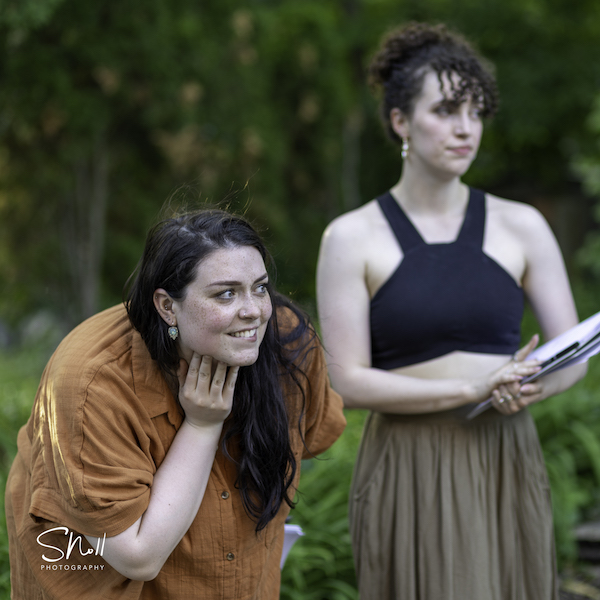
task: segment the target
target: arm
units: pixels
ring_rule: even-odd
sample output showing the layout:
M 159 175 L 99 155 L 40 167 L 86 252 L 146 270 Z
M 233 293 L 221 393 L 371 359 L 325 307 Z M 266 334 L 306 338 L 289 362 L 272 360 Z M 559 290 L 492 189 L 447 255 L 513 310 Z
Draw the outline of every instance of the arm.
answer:
M 201 357 L 194 353 L 188 369 L 183 361 L 179 372 L 180 388 L 179 399 L 186 416 L 153 480 L 148 507 L 140 519 L 122 533 L 105 540 L 103 558 L 122 575 L 134 580 L 151 580 L 158 574 L 164 563 L 190 527 L 197 513 L 203 498 L 217 449 L 224 420 L 232 410 L 233 394 L 238 368 L 230 368 L 228 373 L 225 363 L 218 363 L 211 379 L 212 358 Z M 91 545 L 95 547 L 98 538 L 86 536 Z
M 526 269 L 523 279 L 523 288 L 538 321 L 544 339 L 549 340 L 578 324 L 578 318 L 564 262 L 557 242 L 547 222 L 537 210 L 528 206 L 520 206 L 519 214 L 514 213 L 514 227 L 522 243 L 526 262 Z M 515 412 L 523 407 L 560 393 L 573 385 L 587 373 L 587 362 L 557 371 L 541 378 L 535 382 L 521 386 L 512 386 L 507 390 L 514 396 L 520 396 L 515 404 L 499 407 L 497 402 L 503 392 L 502 388 L 494 393 L 496 407 L 503 412 L 508 413 Z
M 320 322 L 326 350 L 329 354 L 329 370 L 333 386 L 342 396 L 348 408 L 361 408 L 392 413 L 417 413 L 447 410 L 472 402 L 485 400 L 499 384 L 517 381 L 537 368 L 530 363 L 510 363 L 488 376 L 476 379 L 422 379 L 404 376 L 371 367 L 369 315 L 370 298 L 366 283 L 367 265 L 364 252 L 365 242 L 371 235 L 360 214 L 350 213 L 331 223 L 323 237 L 317 271 L 317 294 Z

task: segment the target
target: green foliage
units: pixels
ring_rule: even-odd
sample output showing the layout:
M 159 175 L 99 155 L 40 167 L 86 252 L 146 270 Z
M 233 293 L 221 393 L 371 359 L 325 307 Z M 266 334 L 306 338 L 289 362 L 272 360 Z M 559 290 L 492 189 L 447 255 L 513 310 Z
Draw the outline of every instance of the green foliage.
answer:
M 291 513 L 293 522 L 302 526 L 305 535 L 296 542 L 287 558 L 282 574 L 281 600 L 358 600 L 348 524 L 348 491 L 363 424 L 366 415 L 366 411 L 346 411 L 348 426 L 334 446 L 318 458 L 303 462 L 299 493 L 296 498 L 297 506 Z
M 24 35 L 29 31 L 49 20 L 58 6 L 63 0 L 4 0 L 0 7 L 0 24 L 8 25 L 11 30 L 18 36 Z
M 552 491 L 554 522 L 558 557 L 562 566 L 576 562 L 577 548 L 572 532 L 574 527 L 584 520 L 598 517 L 598 502 L 600 498 L 600 410 L 597 400 L 597 390 L 600 383 L 600 366 L 592 360 L 589 372 L 585 380 L 567 392 L 538 404 L 532 408 L 544 454 Z
M 597 95 L 587 119 L 587 126 L 594 139 L 594 144 L 585 151 L 577 154 L 572 162 L 573 171 L 581 178 L 584 189 L 594 200 L 594 209 L 593 213 L 596 224 L 600 223 L 600 95 Z M 589 232 L 584 243 L 578 253 L 579 264 L 596 282 L 600 281 L 600 234 L 597 227 Z
M 266 234 L 278 262 L 282 290 L 310 303 L 314 294 L 314 266 L 321 232 L 332 218 L 381 192 L 399 178 L 399 158 L 386 142 L 377 121 L 376 102 L 366 90 L 364 69 L 382 33 L 410 19 L 444 21 L 464 32 L 495 63 L 503 99 L 499 116 L 489 127 L 468 182 L 488 189 L 517 188 L 526 200 L 530 189 L 559 196 L 570 183 L 566 160 L 575 150 L 589 148 L 591 136 L 582 119 L 594 96 L 600 61 L 598 5 L 594 0 L 541 2 L 537 0 L 470 0 L 459 4 L 446 0 L 397 3 L 392 0 L 300 0 L 198 3 L 191 0 L 150 0 L 142 5 L 134 0 L 83 3 L 76 0 L 6 0 L 0 11 L 0 69 L 4 78 L 0 91 L 0 277 L 7 287 L 0 300 L 0 316 L 14 323 L 31 310 L 49 306 L 76 322 L 91 305 L 86 293 L 103 306 L 119 300 L 123 283 L 138 259 L 146 230 L 166 198 L 183 184 L 191 184 L 201 197 L 217 203 L 225 197 L 234 209 L 245 211 Z M 97 277 L 102 281 L 99 292 L 91 290 Z
M 48 355 L 47 351 L 37 349 L 24 351 L 17 353 L 0 353 L 0 489 L 4 492 L 7 474 L 17 450 L 16 445 L 18 431 L 28 418 L 44 363 Z M 10 600 L 10 574 L 8 552 L 8 544 L 4 506 L 4 493 L 1 493 L 0 501 L 0 600 Z
M 553 483 L 553 496 L 555 504 L 555 525 L 559 547 L 563 557 L 573 560 L 575 555 L 575 545 L 569 533 L 573 525 L 582 520 L 597 520 L 600 516 L 600 411 L 597 399 L 597 391 L 600 385 L 600 366 L 597 359 L 591 359 L 586 379 L 573 389 L 559 397 L 539 405 L 535 412 L 551 479 Z M 583 318 L 599 310 L 598 295 L 600 284 L 600 236 L 597 225 L 600 221 L 600 95 L 597 93 L 586 121 L 586 125 L 591 136 L 591 143 L 576 153 L 571 163 L 572 170 L 581 180 L 584 190 L 593 200 L 594 205 L 593 214 L 596 225 L 587 235 L 577 255 L 580 278 L 575 293 Z

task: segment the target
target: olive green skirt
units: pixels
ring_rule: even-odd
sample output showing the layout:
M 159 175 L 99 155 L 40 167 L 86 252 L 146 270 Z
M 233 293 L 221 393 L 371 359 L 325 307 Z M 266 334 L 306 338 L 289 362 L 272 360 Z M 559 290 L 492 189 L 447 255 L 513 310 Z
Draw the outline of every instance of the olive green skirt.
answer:
M 361 600 L 555 600 L 558 596 L 550 491 L 544 462 L 533 419 L 527 409 L 507 418 L 491 409 L 469 422 L 465 417 L 472 405 L 443 413 L 411 415 L 370 414 L 365 426 L 350 495 L 350 527 Z

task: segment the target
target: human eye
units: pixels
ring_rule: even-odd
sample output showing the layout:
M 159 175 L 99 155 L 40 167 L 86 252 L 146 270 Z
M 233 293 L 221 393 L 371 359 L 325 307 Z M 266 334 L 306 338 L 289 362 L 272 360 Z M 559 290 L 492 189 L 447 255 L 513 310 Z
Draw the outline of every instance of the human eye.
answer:
M 471 108 L 470 113 L 471 118 L 476 119 L 480 119 L 482 118 L 482 114 L 483 108 L 480 106 L 476 106 Z
M 229 300 L 234 298 L 235 294 L 234 290 L 231 289 L 227 289 L 217 293 L 215 297 L 220 300 Z
M 256 290 L 256 292 L 262 295 L 264 295 L 268 294 L 268 284 L 269 283 L 265 282 L 257 285 Z
M 451 113 L 450 109 L 448 105 L 444 103 L 444 104 L 437 105 L 434 109 L 434 111 L 438 116 L 445 117 L 449 116 Z

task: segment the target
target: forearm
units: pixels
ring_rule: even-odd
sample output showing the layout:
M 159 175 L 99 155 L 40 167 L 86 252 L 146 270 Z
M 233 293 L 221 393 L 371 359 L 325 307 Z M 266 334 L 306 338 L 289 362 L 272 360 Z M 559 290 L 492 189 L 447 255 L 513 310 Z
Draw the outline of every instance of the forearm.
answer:
M 373 368 L 364 368 L 358 367 L 347 369 L 331 364 L 330 373 L 333 387 L 343 397 L 346 408 L 366 409 L 389 413 L 423 413 L 447 410 L 469 403 L 486 399 L 489 392 L 486 385 L 481 380 L 449 379 L 424 379 L 406 376 Z
M 169 556 L 190 527 L 198 511 L 205 492 L 219 441 L 222 424 L 199 429 L 185 420 L 176 435 L 166 456 L 156 473 L 152 484 L 149 505 L 140 519 L 125 531 L 116 536 L 106 539 L 103 555 L 106 561 L 124 576 L 138 580 L 150 580 L 156 576 Z M 88 536 L 88 540 L 93 546 L 96 540 Z
M 587 372 L 587 363 L 582 363 L 556 371 L 545 376 L 540 380 L 542 387 L 539 401 L 558 394 L 568 389 L 584 377 Z

